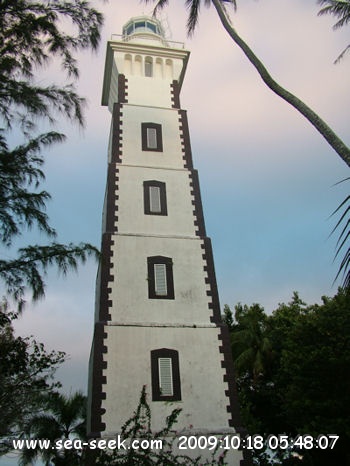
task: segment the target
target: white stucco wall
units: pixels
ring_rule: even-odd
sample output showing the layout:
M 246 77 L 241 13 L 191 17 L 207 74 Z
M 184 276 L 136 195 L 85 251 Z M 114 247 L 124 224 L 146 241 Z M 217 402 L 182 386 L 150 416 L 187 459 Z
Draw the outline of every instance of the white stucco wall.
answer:
M 170 84 L 172 80 L 159 77 L 148 77 L 150 78 L 139 76 L 129 76 L 127 81 L 128 87 L 128 104 L 148 105 L 167 108 L 172 106 L 170 90 Z
M 124 74 L 127 80 L 128 88 L 128 102 L 132 104 L 156 106 L 161 107 L 171 107 L 170 84 L 175 80 L 180 82 L 183 77 L 183 71 L 186 66 L 189 55 L 188 51 L 177 49 L 171 47 L 167 48 L 143 44 L 137 44 L 132 42 L 110 41 L 107 47 L 107 60 L 103 93 L 104 95 L 104 102 L 108 103 L 109 110 L 112 111 L 113 105 L 118 99 L 118 74 Z M 152 77 L 145 76 L 145 64 L 146 60 L 152 60 Z
M 152 429 L 157 430 L 164 426 L 166 416 L 176 407 L 182 408 L 182 412 L 176 429 L 188 428 L 192 425 L 194 429 L 228 430 L 227 421 L 229 415 L 226 410 L 227 400 L 224 392 L 227 388 L 227 384 L 223 382 L 224 371 L 221 367 L 222 356 L 218 348 L 220 343 L 218 339 L 219 330 L 215 328 L 174 328 L 128 327 L 111 325 L 106 327 L 108 352 L 104 357 L 107 362 L 107 369 L 103 371 L 108 383 L 103 387 L 107 397 L 102 406 L 106 411 L 102 421 L 106 423 L 106 434 L 118 431 L 123 424 L 132 414 L 137 406 L 142 387 L 146 384 L 152 415 Z M 150 354 L 151 350 L 165 347 L 178 350 L 179 354 L 179 359 L 182 401 L 170 402 L 152 402 L 151 385 L 151 363 Z
M 124 104 L 123 106 L 122 133 L 122 163 L 126 164 L 142 166 L 154 166 L 174 168 L 183 168 L 183 147 L 181 143 L 179 116 L 178 109 L 172 109 Z M 142 151 L 141 124 L 147 122 L 156 123 L 162 125 L 163 152 L 149 151 Z
M 109 298 L 113 304 L 110 312 L 112 321 L 129 323 L 134 322 L 180 323 L 195 324 L 209 324 L 212 312 L 208 307 L 209 298 L 206 293 L 210 286 L 204 282 L 207 274 L 204 270 L 205 263 L 202 257 L 204 251 L 201 247 L 203 241 L 199 239 L 192 239 L 154 236 L 114 235 L 113 239 L 114 243 L 112 251 L 114 265 L 113 270 L 114 280 L 107 285 L 112 289 Z M 175 299 L 148 299 L 148 284 L 147 257 L 159 255 L 169 257 L 173 259 L 173 271 Z
M 192 200 L 194 200 L 189 188 L 191 180 L 188 171 L 183 169 L 173 170 L 160 168 L 127 166 L 123 164 L 119 166 L 118 201 L 118 220 L 117 224 L 119 233 L 126 234 L 131 233 L 145 235 L 160 235 L 195 236 L 195 230 Z M 144 181 L 153 181 L 153 180 L 165 183 L 166 189 L 166 195 L 167 215 L 149 215 L 144 213 L 144 190 L 143 185 Z

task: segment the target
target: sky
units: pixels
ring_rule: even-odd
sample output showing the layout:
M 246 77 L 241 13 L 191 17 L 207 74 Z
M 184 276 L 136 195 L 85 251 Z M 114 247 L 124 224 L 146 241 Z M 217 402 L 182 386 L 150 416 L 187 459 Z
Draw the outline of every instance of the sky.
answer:
M 349 175 L 347 166 L 303 117 L 264 86 L 254 69 L 224 31 L 213 7 L 201 9 L 199 25 L 192 38 L 186 36 L 186 9 L 181 1 L 174 2 L 162 15 L 169 39 L 184 42 L 191 54 L 181 94 L 181 105 L 188 113 L 194 165 L 198 168 L 207 233 L 212 239 L 215 264 L 221 305 L 258 302 L 270 313 L 282 302 L 288 302 L 295 290 L 308 303 L 320 302 L 322 295 L 333 296 L 338 286 L 332 285 L 337 271 L 337 263 L 333 263 L 336 236 L 328 237 L 337 220 L 331 214 L 347 195 L 345 184 L 334 185 Z M 349 145 L 350 99 L 349 85 L 350 55 L 337 65 L 332 63 L 349 42 L 348 30 L 332 31 L 333 17 L 317 17 L 319 7 L 314 0 L 261 0 L 238 2 L 238 11 L 231 14 L 234 25 L 279 82 L 309 104 Z M 106 107 L 100 107 L 106 44 L 113 33 L 119 34 L 130 17 L 151 13 L 151 6 L 140 4 L 138 0 L 111 0 L 107 3 L 97 0 L 95 4 L 106 16 L 100 48 L 95 55 L 89 52 L 79 55 L 80 78 L 77 88 L 88 100 L 85 130 L 59 120 L 57 128 L 68 134 L 67 142 L 48 151 L 45 168 L 47 189 L 53 198 L 48 207 L 48 214 L 61 242 L 89 242 L 99 247 L 101 238 L 101 217 L 107 166 L 107 149 L 110 115 Z M 65 391 L 86 390 L 87 370 L 93 327 L 95 280 L 97 264 L 92 261 L 64 279 L 51 270 L 47 278 L 46 299 L 34 304 L 29 301 L 16 329 L 18 335 L 33 335 L 50 349 L 67 351 L 69 359 L 57 373 Z M 44 242 L 45 238 L 34 231 L 20 240 L 26 243 Z M 65 77 L 55 70 L 55 81 L 64 82 Z

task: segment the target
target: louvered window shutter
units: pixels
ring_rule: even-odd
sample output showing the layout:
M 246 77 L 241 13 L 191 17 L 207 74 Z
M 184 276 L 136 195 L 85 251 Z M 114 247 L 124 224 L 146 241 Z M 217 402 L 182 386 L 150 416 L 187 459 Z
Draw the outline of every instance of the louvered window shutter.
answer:
M 158 360 L 159 376 L 160 392 L 162 396 L 173 396 L 173 391 L 172 368 L 172 362 L 171 358 L 159 358 Z
M 166 264 L 154 264 L 155 289 L 155 294 L 158 296 L 166 296 L 167 294 L 167 281 L 166 268 Z
M 147 128 L 147 148 L 150 149 L 157 149 L 157 132 L 155 128 Z
M 160 187 L 154 186 L 150 186 L 149 189 L 150 209 L 151 213 L 160 213 L 161 211 L 161 206 L 160 191 Z

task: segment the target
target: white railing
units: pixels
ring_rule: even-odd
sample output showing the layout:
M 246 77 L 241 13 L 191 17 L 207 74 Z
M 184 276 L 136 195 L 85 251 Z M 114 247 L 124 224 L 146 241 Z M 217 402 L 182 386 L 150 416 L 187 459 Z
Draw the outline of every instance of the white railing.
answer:
M 174 41 L 170 41 L 161 37 L 162 36 L 156 35 L 152 36 L 148 29 L 144 28 L 143 31 L 140 27 L 140 30 L 129 35 L 113 34 L 111 36 L 111 41 L 120 41 L 127 42 L 135 38 L 136 35 L 142 37 L 143 33 L 147 33 L 143 37 L 148 40 L 153 40 L 157 42 L 161 41 L 164 47 L 184 49 L 185 46 L 183 42 Z

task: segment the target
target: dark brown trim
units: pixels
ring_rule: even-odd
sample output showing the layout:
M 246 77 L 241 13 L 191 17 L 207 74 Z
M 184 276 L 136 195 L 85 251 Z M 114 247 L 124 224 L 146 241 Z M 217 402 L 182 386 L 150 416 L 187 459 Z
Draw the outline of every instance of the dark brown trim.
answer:
M 224 393 L 229 399 L 229 404 L 227 407 L 227 412 L 231 413 L 231 418 L 229 422 L 230 427 L 236 427 L 236 429 L 241 429 L 241 421 L 238 406 L 238 396 L 235 383 L 234 384 L 235 376 L 232 355 L 230 336 L 228 328 L 224 323 L 220 327 L 220 333 L 218 337 L 222 344 L 219 348 L 223 356 L 222 367 L 226 370 L 226 374 L 224 377 L 224 382 L 227 382 L 228 386 L 228 390 Z
M 163 152 L 162 128 L 161 124 L 154 123 L 150 122 L 144 122 L 142 123 L 141 124 L 141 132 L 142 150 L 145 151 L 159 152 Z M 151 148 L 148 146 L 147 135 L 147 130 L 149 129 L 155 129 L 156 131 L 156 141 L 157 147 L 155 148 Z
M 113 107 L 112 122 L 112 139 L 111 158 L 111 162 L 118 163 L 122 162 L 122 149 L 121 151 L 122 145 L 122 111 L 123 105 L 119 103 L 115 103 Z
M 119 74 L 118 77 L 118 102 L 121 103 L 127 103 L 128 101 L 128 97 L 127 88 L 128 90 L 127 82 L 128 82 L 124 74 Z
M 117 193 L 119 189 L 119 169 L 114 162 L 108 165 L 107 178 L 106 197 L 105 216 L 106 214 L 105 224 L 105 231 L 109 233 L 117 232 L 118 230 L 117 224 L 118 220 L 117 212 L 118 208 L 117 201 L 119 200 L 119 196 Z
M 193 203 L 194 209 L 193 213 L 195 218 L 194 222 L 196 229 L 196 235 L 202 237 L 206 237 L 206 231 L 202 203 L 200 190 L 198 174 L 197 170 L 191 170 L 190 175 L 191 183 L 190 181 L 191 191 L 191 195 L 193 195 L 194 199 Z
M 102 401 L 106 399 L 106 394 L 103 390 L 103 386 L 107 383 L 106 377 L 102 373 L 107 367 L 107 363 L 102 356 L 107 353 L 107 347 L 104 343 L 106 336 L 105 329 L 106 321 L 111 319 L 110 309 L 112 304 L 108 294 L 112 291 L 109 287 L 109 283 L 114 281 L 113 268 L 113 253 L 112 249 L 114 242 L 110 233 L 105 233 L 102 235 L 101 258 L 99 280 L 98 284 L 100 291 L 98 306 L 98 320 L 95 325 L 93 340 L 92 369 L 90 419 L 91 419 L 89 429 L 90 431 L 88 435 L 90 438 L 99 437 L 106 427 L 102 420 L 102 416 L 105 411 L 102 407 Z
M 178 351 L 172 349 L 164 348 L 153 350 L 151 352 L 151 366 L 152 388 L 152 401 L 181 401 L 181 388 L 180 377 L 179 358 Z M 173 395 L 171 396 L 165 396 L 161 394 L 160 387 L 159 377 L 158 358 L 171 358 L 172 363 Z
M 171 90 L 171 96 L 172 104 L 172 108 L 175 108 L 180 109 L 181 105 L 180 104 L 180 88 L 179 83 L 177 80 L 173 80 L 173 81 L 170 86 Z
M 104 431 L 106 427 L 102 420 L 102 416 L 105 411 L 102 407 L 102 401 L 106 398 L 106 394 L 103 390 L 103 385 L 107 383 L 106 378 L 103 374 L 103 370 L 107 368 L 107 363 L 103 359 L 103 354 L 107 353 L 107 348 L 104 344 L 104 339 L 108 336 L 105 332 L 105 326 L 103 322 L 96 322 L 95 327 L 93 341 L 94 341 L 93 352 L 93 368 L 91 394 L 91 421 L 88 427 L 90 431 L 88 434 L 89 437 L 100 437 L 102 431 Z
M 206 263 L 205 267 L 208 277 L 207 282 L 210 286 L 210 290 L 207 295 L 212 297 L 207 307 L 212 310 L 211 323 L 221 324 L 222 322 L 221 316 L 219 299 L 214 263 L 211 241 L 208 237 L 203 238 L 203 243 L 202 247 L 204 250 L 203 258 Z
M 233 363 L 230 334 L 226 324 L 222 323 L 219 327 L 220 331 L 218 338 L 222 343 L 219 349 L 223 356 L 222 366 L 226 371 L 224 378 L 224 382 L 227 382 L 228 388 L 225 392 L 226 397 L 228 397 L 229 403 L 226 408 L 230 416 L 228 422 L 229 426 L 234 428 L 236 432 L 240 434 L 241 437 L 245 437 L 248 433 L 246 429 L 242 426 L 241 417 L 239 411 L 239 405 L 237 388 L 235 383 L 236 377 Z M 240 466 L 252 466 L 252 460 L 250 452 L 244 449 L 243 450 L 243 460 L 240 461 Z
M 183 156 L 184 162 L 184 168 L 193 169 L 193 164 L 191 147 L 189 130 L 188 125 L 187 112 L 184 110 L 179 110 L 180 130 L 180 134 L 183 146 L 183 150 L 184 152 Z
M 148 295 L 149 299 L 175 299 L 174 289 L 173 270 L 173 263 L 172 259 L 167 257 L 161 256 L 153 256 L 147 258 L 148 274 Z M 155 286 L 155 282 L 154 267 L 155 264 L 165 264 L 166 268 L 167 290 L 167 295 L 163 296 L 164 295 L 160 296 L 156 294 Z
M 166 187 L 166 183 L 154 180 L 153 180 L 143 182 L 144 194 L 144 213 L 147 215 L 156 215 L 167 216 L 167 210 Z M 160 212 L 151 211 L 150 198 L 150 187 L 158 187 L 160 190 Z
M 111 319 L 111 316 L 109 312 L 112 305 L 112 303 L 109 299 L 110 288 L 108 287 L 109 283 L 114 281 L 113 266 L 114 268 L 113 259 L 113 253 L 112 249 L 114 242 L 112 239 L 112 235 L 108 233 L 104 233 L 102 237 L 101 257 L 100 272 L 101 276 L 100 291 L 99 310 L 98 317 L 99 321 L 105 322 Z

